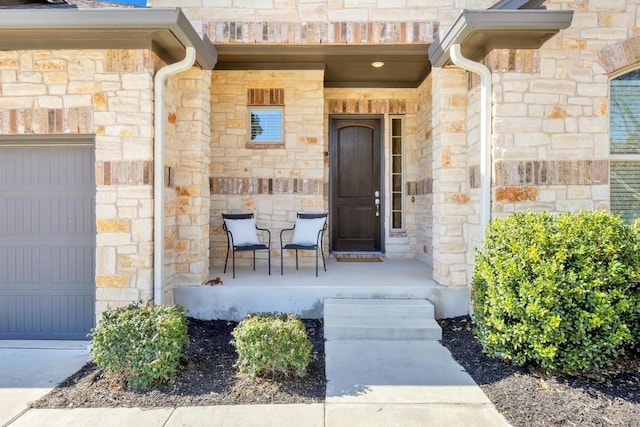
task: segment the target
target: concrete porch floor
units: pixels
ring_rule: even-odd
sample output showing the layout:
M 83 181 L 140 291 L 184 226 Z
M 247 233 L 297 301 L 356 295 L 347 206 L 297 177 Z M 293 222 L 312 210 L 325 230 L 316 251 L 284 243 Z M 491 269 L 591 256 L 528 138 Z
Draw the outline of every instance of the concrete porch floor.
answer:
M 332 256 L 327 258 L 327 272 L 323 271 L 320 263 L 319 276 L 315 278 L 315 264 L 303 264 L 297 272 L 294 265 L 285 265 L 284 275 L 280 275 L 279 259 L 272 259 L 272 273 L 268 275 L 265 260 L 258 259 L 255 272 L 248 266 L 236 266 L 236 278 L 232 279 L 231 266 L 227 267 L 226 275 L 221 267 L 212 268 L 210 278 L 218 277 L 223 281 L 223 285 L 175 287 L 174 292 L 174 302 L 187 308 L 189 316 L 201 319 L 219 319 L 239 321 L 248 314 L 258 312 L 279 312 L 294 313 L 304 318 L 322 318 L 324 298 L 370 298 L 425 299 L 435 305 L 435 318 L 445 318 L 469 314 L 469 288 L 449 288 L 438 285 L 432 278 L 432 269 L 416 259 L 397 259 L 383 258 L 383 262 L 339 262 Z

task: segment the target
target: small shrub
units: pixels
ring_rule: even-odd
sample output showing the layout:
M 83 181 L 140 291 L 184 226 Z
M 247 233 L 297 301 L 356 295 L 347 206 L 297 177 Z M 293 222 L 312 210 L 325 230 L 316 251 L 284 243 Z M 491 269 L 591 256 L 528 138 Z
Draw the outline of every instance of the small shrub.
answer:
M 617 216 L 600 212 L 582 212 L 577 214 L 521 213 L 493 221 L 487 229 L 483 248 L 477 254 L 473 282 L 474 320 L 478 326 L 477 333 L 486 353 L 502 357 L 520 365 L 532 363 L 548 371 L 558 369 L 566 373 L 598 370 L 609 365 L 635 342 L 633 333 L 639 333 L 640 311 L 640 241 L 637 233 Z
M 301 320 L 292 314 L 284 315 L 263 313 L 251 315 L 242 320 L 232 332 L 233 339 L 232 343 L 235 347 L 238 354 L 237 366 L 241 372 L 246 372 L 252 376 L 275 376 L 279 374 L 286 376 L 294 374 L 299 377 L 303 377 L 309 364 L 312 360 L 312 344 L 308 337 L 305 327 Z
M 146 389 L 163 380 L 170 380 L 174 378 L 183 355 L 183 350 L 189 343 L 185 310 L 180 307 L 144 306 L 139 303 L 125 307 L 105 311 L 97 326 L 92 332 L 92 347 L 91 352 L 93 361 L 109 375 L 125 378 L 127 386 L 138 389 Z

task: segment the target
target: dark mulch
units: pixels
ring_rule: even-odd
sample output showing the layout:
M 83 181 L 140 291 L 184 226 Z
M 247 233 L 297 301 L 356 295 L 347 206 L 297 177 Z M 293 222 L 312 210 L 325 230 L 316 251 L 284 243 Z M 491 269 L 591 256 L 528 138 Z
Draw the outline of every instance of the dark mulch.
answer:
M 473 334 L 471 321 L 467 316 L 439 321 L 444 331 L 442 343 L 451 351 L 453 356 L 475 380 L 498 409 L 513 426 L 640 426 L 640 354 L 629 355 L 616 361 L 614 367 L 605 372 L 592 376 L 546 375 L 531 368 L 521 368 L 506 364 L 483 354 L 481 346 Z
M 187 350 L 188 357 L 181 368 L 176 382 L 171 385 L 160 385 L 146 392 L 123 389 L 120 385 L 103 377 L 102 373 L 94 364 L 90 363 L 32 406 L 39 408 L 102 407 L 168 407 L 204 405 L 271 403 L 307 403 L 324 401 L 326 386 L 324 363 L 324 342 L 322 322 L 318 320 L 304 320 L 317 357 L 303 379 L 254 379 L 246 375 L 237 373 L 234 365 L 237 359 L 234 347 L 230 344 L 232 331 L 237 323 L 222 321 L 202 321 L 189 319 L 189 331 L 191 342 Z M 613 369 L 590 377 L 577 377 L 565 375 L 546 375 L 531 368 L 519 368 L 484 355 L 479 343 L 473 334 L 471 320 L 467 317 L 440 320 L 443 331 L 443 344 L 481 387 L 497 408 L 513 426 L 640 426 L 640 354 L 635 354 L 617 361 Z
M 324 357 L 324 339 L 322 322 L 318 320 L 303 320 L 316 356 L 303 379 L 261 379 L 238 373 L 234 366 L 237 360 L 235 349 L 230 343 L 232 339 L 231 332 L 238 323 L 223 321 L 203 321 L 189 318 L 189 329 L 190 343 L 186 351 L 187 357 L 180 368 L 175 384 L 163 384 L 143 392 L 125 389 L 118 382 L 105 377 L 95 364 L 89 363 L 43 398 L 31 405 L 36 408 L 115 407 L 167 407 L 232 404 L 283 403 L 308 403 L 324 401 L 326 387 Z

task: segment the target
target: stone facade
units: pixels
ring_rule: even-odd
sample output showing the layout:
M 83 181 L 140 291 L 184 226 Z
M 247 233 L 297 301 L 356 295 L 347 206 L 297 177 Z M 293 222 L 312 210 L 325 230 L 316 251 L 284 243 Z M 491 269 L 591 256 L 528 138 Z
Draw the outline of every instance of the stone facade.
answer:
M 150 51 L 100 50 L 68 51 L 38 51 L 0 52 L 0 132 L 4 135 L 93 135 L 95 148 L 96 214 L 96 312 L 98 316 L 105 308 L 125 305 L 136 300 L 149 301 L 153 299 L 153 115 L 154 73 L 163 63 Z M 201 281 L 207 276 L 209 144 L 208 131 L 209 109 L 209 74 L 194 70 L 186 78 L 174 77 L 168 86 L 166 101 L 168 105 L 167 136 L 169 148 L 168 164 L 175 169 L 174 193 L 167 196 L 167 275 L 165 284 L 168 297 L 174 283 Z
M 465 287 L 471 283 L 475 248 L 482 244 L 480 217 L 480 91 L 478 77 L 453 66 L 434 69 L 416 89 L 325 88 L 323 70 L 242 70 L 205 72 L 195 69 L 169 79 L 166 86 L 166 203 L 166 300 L 171 303 L 172 287 L 199 284 L 223 264 L 226 247 L 220 213 L 255 211 L 259 224 L 272 230 L 272 257 L 277 258 L 278 231 L 293 224 L 296 212 L 326 212 L 329 208 L 328 179 L 329 119 L 332 114 L 383 114 L 386 131 L 391 117 L 404 117 L 404 230 L 392 232 L 385 218 L 385 254 L 390 257 L 415 257 L 433 266 L 434 279 L 444 286 Z M 481 61 L 492 71 L 491 152 L 492 162 L 491 215 L 492 219 L 518 211 L 571 211 L 609 208 L 609 169 L 612 159 L 609 152 L 609 79 L 637 67 L 640 60 L 639 5 L 630 0 L 547 0 L 546 9 L 574 10 L 573 23 L 536 50 L 493 50 Z M 97 247 L 96 252 L 96 310 L 152 297 L 153 161 L 153 75 L 162 64 L 150 51 L 0 51 L 0 131 L 4 134 L 95 134 Z M 496 0 L 330 0 L 255 0 L 149 0 L 149 7 L 182 7 L 196 29 L 216 43 L 250 43 L 300 45 L 428 44 L 447 31 L 462 9 L 485 9 Z M 248 135 L 248 107 L 252 105 L 284 106 L 284 142 L 273 144 L 252 143 Z M 384 134 L 384 177 L 390 174 L 390 141 Z M 389 179 L 385 178 L 384 212 L 390 211 Z M 239 264 L 248 264 L 250 259 L 240 256 Z
M 328 207 L 326 196 L 327 181 L 325 171 L 325 155 L 323 71 L 310 70 L 300 71 L 214 71 L 212 72 L 211 93 L 211 209 L 210 213 L 211 233 L 211 269 L 219 269 L 224 263 L 227 242 L 222 226 L 221 213 L 255 212 L 258 226 L 269 228 L 272 234 L 272 258 L 279 258 L 279 233 L 281 229 L 291 227 L 295 220 L 296 212 L 326 212 Z M 284 97 L 284 144 L 273 144 L 249 143 L 248 126 L 248 107 L 251 94 L 260 89 L 281 89 Z M 251 263 L 248 253 L 236 255 L 238 265 Z M 257 254 L 260 263 L 264 263 L 267 254 L 260 250 Z M 311 262 L 310 253 L 301 253 L 302 262 Z

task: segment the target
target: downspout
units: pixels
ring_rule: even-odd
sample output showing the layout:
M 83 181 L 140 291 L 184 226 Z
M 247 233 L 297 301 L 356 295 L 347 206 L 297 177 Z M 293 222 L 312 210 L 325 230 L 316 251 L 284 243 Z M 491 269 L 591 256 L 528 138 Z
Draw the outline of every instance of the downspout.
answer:
M 482 64 L 468 59 L 462 56 L 460 44 L 455 44 L 450 47 L 450 58 L 454 64 L 468 71 L 479 74 L 481 79 L 480 143 L 480 168 L 481 182 L 480 186 L 481 190 L 481 213 L 480 217 L 482 233 L 482 239 L 484 239 L 484 233 L 490 220 L 491 212 L 491 146 L 490 142 L 491 138 L 491 109 L 492 75 L 490 70 Z
M 153 288 L 153 300 L 155 305 L 162 305 L 164 301 L 163 292 L 163 284 L 165 272 L 164 259 L 164 248 L 165 244 L 164 233 L 164 134 L 165 127 L 164 86 L 167 77 L 188 70 L 194 65 L 196 57 L 195 47 L 186 47 L 185 58 L 179 62 L 168 65 L 158 70 L 154 78 L 154 166 L 154 218 L 153 237 L 154 241 L 153 260 L 154 269 L 153 276 L 154 283 Z

